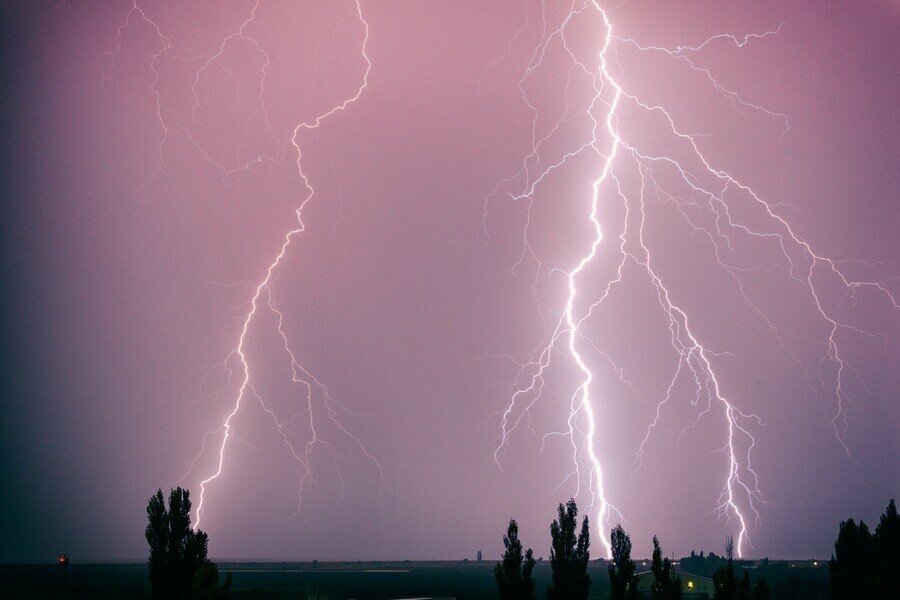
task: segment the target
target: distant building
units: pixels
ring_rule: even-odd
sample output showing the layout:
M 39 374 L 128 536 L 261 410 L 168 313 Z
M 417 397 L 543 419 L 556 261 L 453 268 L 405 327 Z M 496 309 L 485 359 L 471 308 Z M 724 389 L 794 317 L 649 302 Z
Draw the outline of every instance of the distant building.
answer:
M 482 562 L 483 560 L 482 552 L 481 550 L 477 550 L 477 559 L 476 557 L 477 562 Z
M 708 577 L 676 571 L 676 574 L 681 578 L 683 597 L 684 600 L 706 600 L 713 597 L 714 591 L 713 580 Z M 651 586 L 654 581 L 654 577 L 651 571 L 637 572 L 638 582 L 638 593 L 641 598 L 652 598 Z

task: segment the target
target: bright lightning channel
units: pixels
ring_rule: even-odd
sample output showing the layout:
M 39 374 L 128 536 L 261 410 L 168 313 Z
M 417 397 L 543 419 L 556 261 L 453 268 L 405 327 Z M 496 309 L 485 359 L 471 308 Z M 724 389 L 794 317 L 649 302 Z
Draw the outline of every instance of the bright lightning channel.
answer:
M 297 171 L 309 193 L 296 211 L 298 226 L 287 233 L 281 250 L 270 265 L 263 280 L 256 289 L 251 304 L 251 308 L 244 322 L 236 351 L 240 359 L 243 371 L 243 380 L 233 409 L 227 416 L 223 424 L 225 432 L 219 451 L 219 458 L 216 471 L 201 482 L 201 492 L 196 514 L 196 526 L 200 524 L 206 486 L 222 474 L 226 445 L 232 431 L 231 420 L 239 410 L 241 402 L 250 387 L 250 369 L 244 350 L 248 329 L 256 312 L 261 297 L 265 292 L 268 307 L 277 315 L 279 332 L 286 352 L 290 357 L 294 381 L 307 385 L 307 398 L 310 430 L 312 434 L 302 454 L 298 454 L 285 433 L 282 425 L 278 423 L 279 430 L 294 457 L 306 468 L 300 486 L 297 513 L 301 507 L 303 484 L 312 473 L 309 467 L 309 459 L 314 445 L 321 441 L 316 431 L 313 415 L 311 379 L 328 397 L 324 386 L 299 364 L 290 348 L 282 326 L 284 316 L 275 306 L 270 285 L 274 272 L 281 265 L 293 237 L 305 230 L 302 218 L 303 207 L 313 198 L 315 191 L 303 170 L 301 149 L 298 140 L 301 132 L 318 128 L 323 121 L 335 113 L 342 111 L 357 101 L 368 86 L 368 79 L 372 64 L 366 52 L 369 34 L 369 27 L 363 16 L 359 0 L 354 0 L 358 16 L 365 32 L 362 44 L 361 53 L 366 63 L 366 69 L 361 83 L 354 95 L 317 116 L 314 120 L 302 122 L 294 128 L 291 142 L 297 154 L 296 161 Z M 381 477 L 382 471 L 376 459 L 365 448 L 361 442 L 339 423 L 331 406 L 327 406 L 327 414 L 340 431 L 352 438 L 365 457 L 375 463 Z M 275 419 L 274 413 L 264 406 L 265 410 Z
M 369 26 L 363 15 L 359 0 L 350 0 L 364 32 L 360 52 L 365 64 L 365 72 L 354 94 L 312 118 L 301 122 L 293 128 L 289 144 L 296 153 L 296 169 L 306 193 L 296 211 L 297 225 L 286 233 L 278 253 L 269 264 L 261 281 L 254 287 L 249 310 L 243 319 L 236 346 L 221 365 L 230 378 L 234 373 L 227 363 L 233 359 L 238 361 L 240 385 L 232 408 L 225 416 L 221 426 L 203 436 L 200 450 L 179 482 L 187 477 L 205 452 L 208 437 L 222 435 L 218 450 L 215 470 L 201 481 L 193 527 L 200 527 L 207 504 L 208 487 L 224 472 L 229 440 L 244 441 L 236 436 L 232 422 L 247 399 L 252 397 L 272 420 L 278 434 L 301 469 L 296 514 L 300 513 L 305 487 L 317 483 L 310 463 L 313 452 L 319 445 L 328 448 L 336 462 L 340 457 L 335 446 L 318 432 L 316 412 L 322 412 L 329 422 L 356 447 L 357 454 L 373 464 L 383 485 L 383 472 L 378 461 L 340 421 L 339 412 L 350 412 L 330 396 L 327 387 L 298 361 L 283 327 L 284 317 L 274 299 L 274 281 L 285 262 L 292 240 L 306 229 L 301 215 L 307 203 L 313 199 L 315 191 L 303 168 L 300 139 L 304 133 L 317 129 L 328 118 L 356 103 L 368 86 L 372 64 L 367 53 Z M 104 60 L 112 64 L 122 49 L 125 34 L 134 19 L 144 22 L 151 28 L 159 42 L 159 49 L 150 55 L 149 66 L 154 78 L 149 90 L 155 99 L 157 119 L 163 132 L 159 148 L 159 163 L 153 175 L 160 173 L 164 167 L 164 148 L 170 136 L 178 136 L 190 143 L 207 162 L 226 177 L 265 161 L 279 165 L 285 157 L 284 150 L 276 156 L 260 155 L 248 161 L 225 164 L 212 158 L 208 151 L 192 136 L 190 123 L 195 123 L 199 100 L 198 85 L 205 72 L 215 65 L 228 72 L 221 59 L 227 45 L 239 41 L 247 43 L 264 59 L 257 99 L 260 112 L 264 115 L 267 134 L 278 144 L 278 139 L 270 124 L 263 99 L 266 74 L 271 59 L 257 40 L 247 33 L 260 7 L 260 0 L 256 1 L 249 14 L 236 32 L 223 39 L 216 53 L 209 56 L 182 54 L 141 6 L 135 0 L 117 31 L 115 47 L 97 60 L 105 81 L 107 74 L 100 62 Z M 266 404 L 252 384 L 252 361 L 246 350 L 248 334 L 255 319 L 262 311 L 269 311 L 276 319 L 280 342 L 291 364 L 293 382 L 305 387 L 306 393 L 301 410 L 284 422 Z M 161 74 L 157 63 L 162 56 L 177 60 L 201 64 L 195 72 L 191 88 L 193 102 L 188 125 L 173 112 L 164 110 L 159 86 Z M 301 448 L 287 425 L 302 413 L 308 417 L 309 438 Z M 323 399 L 318 407 L 314 399 L 317 395 Z M 343 481 L 340 471 L 335 469 L 342 485 Z
M 831 275 L 851 294 L 866 288 L 882 295 L 895 308 L 900 308 L 895 294 L 884 282 L 857 280 L 845 274 L 838 261 L 816 254 L 772 204 L 724 170 L 713 167 L 701 151 L 693 135 L 682 133 L 665 107 L 645 103 L 622 87 L 610 70 L 610 56 L 616 44 L 630 45 L 642 53 L 658 53 L 686 64 L 693 72 L 702 74 L 717 93 L 731 101 L 736 109 L 755 111 L 782 122 L 781 140 L 789 130 L 787 116 L 748 101 L 719 82 L 707 68 L 697 65 L 695 55 L 711 45 L 724 42 L 738 48 L 780 32 L 784 24 L 764 33 L 743 35 L 715 34 L 701 43 L 668 49 L 644 44 L 615 34 L 609 12 L 596 0 L 573 1 L 558 27 L 550 31 L 546 3 L 540 3 L 542 33 L 518 85 L 520 95 L 532 114 L 530 151 L 515 174 L 499 182 L 486 198 L 482 223 L 486 233 L 489 202 L 509 185 L 523 178 L 525 184 L 509 197 L 526 205 L 522 249 L 512 274 L 528 257 L 538 265 L 531 291 L 542 315 L 537 284 L 544 267 L 528 239 L 534 196 L 545 177 L 586 152 L 600 159 L 599 174 L 593 183 L 587 220 L 594 234 L 586 251 L 572 269 L 550 269 L 549 274 L 563 272 L 567 283 L 566 301 L 556 324 L 526 362 L 515 361 L 519 368 L 507 405 L 500 415 L 501 436 L 493 457 L 498 466 L 508 450 L 512 434 L 524 421 L 530 429 L 531 410 L 546 392 L 545 373 L 555 352 L 566 355 L 578 368 L 580 378 L 568 404 L 567 429 L 545 434 L 541 450 L 549 437 L 564 436 L 571 443 L 573 470 L 555 489 L 574 479 L 578 496 L 583 481 L 587 481 L 598 534 L 608 557 L 612 555 L 607 531 L 614 513 L 624 520 L 623 514 L 610 503 L 597 444 L 597 421 L 602 417 L 591 389 L 595 376 L 579 345 L 585 342 L 607 360 L 617 377 L 633 390 L 622 369 L 587 336 L 582 326 L 623 281 L 626 265 L 637 266 L 650 283 L 669 330 L 669 343 L 679 359 L 664 397 L 657 403 L 655 415 L 635 453 L 635 471 L 644 462 L 644 447 L 660 420 L 663 406 L 670 401 L 677 381 L 687 374 L 693 381 L 695 396 L 690 403 L 699 409 L 695 420 L 682 434 L 718 408 L 724 425 L 725 472 L 715 512 L 737 524 L 737 555 L 742 557 L 748 544 L 751 521 L 760 522 L 759 505 L 765 502 L 750 458 L 756 443 L 750 427 L 763 424 L 758 416 L 742 412 L 728 396 L 713 364 L 716 359 L 731 353 L 710 350 L 693 330 L 687 312 L 679 306 L 653 264 L 644 229 L 647 194 L 675 205 L 689 226 L 710 240 L 719 266 L 734 280 L 742 301 L 748 305 L 774 334 L 782 348 L 799 363 L 800 359 L 782 342 L 785 335 L 800 337 L 775 323 L 745 292 L 742 268 L 725 261 L 720 243 L 733 252 L 730 236 L 742 234 L 775 243 L 783 255 L 787 273 L 807 291 L 817 314 L 827 327 L 826 352 L 820 362 L 820 379 L 825 386 L 821 363 L 830 362 L 836 370 L 831 386 L 837 409 L 832 422 L 836 439 L 852 461 L 846 441 L 845 382 L 850 367 L 845 361 L 836 336 L 841 329 L 866 336 L 880 335 L 843 322 L 827 309 L 814 276 Z M 578 280 L 596 258 L 604 235 L 597 213 L 603 190 L 613 184 L 624 205 L 626 217 L 618 248 L 621 258 L 614 276 L 587 310 L 577 313 Z M 557 41 L 571 62 L 565 88 L 565 112 L 543 138 L 537 135 L 539 113 L 525 83 L 542 64 L 551 44 Z M 674 157 L 640 150 L 639 140 L 626 139 L 620 131 L 618 108 L 628 102 L 649 117 L 661 115 L 673 139 L 681 144 L 701 169 L 694 172 Z M 573 20 L 586 12 L 597 16 L 602 42 L 595 67 L 586 66 L 569 45 L 565 32 Z M 555 138 L 562 125 L 584 115 L 592 122 L 586 142 L 572 147 L 558 161 L 544 165 L 541 150 Z M 714 217 L 714 231 L 692 219 L 684 207 L 702 207 L 666 191 L 653 176 L 654 169 L 671 171 L 705 202 Z M 771 223 L 771 230 L 760 230 L 733 217 L 725 192 L 738 193 L 760 207 Z M 574 69 L 590 78 L 594 93 L 586 108 L 573 112 L 568 91 Z M 637 199 L 625 195 L 616 173 L 629 167 L 638 171 L 641 186 Z M 487 66 L 484 71 L 505 59 L 532 21 L 525 2 L 525 21 L 502 56 Z M 628 217 L 634 210 L 641 216 L 635 233 Z M 606 115 L 599 119 L 595 112 L 602 107 Z

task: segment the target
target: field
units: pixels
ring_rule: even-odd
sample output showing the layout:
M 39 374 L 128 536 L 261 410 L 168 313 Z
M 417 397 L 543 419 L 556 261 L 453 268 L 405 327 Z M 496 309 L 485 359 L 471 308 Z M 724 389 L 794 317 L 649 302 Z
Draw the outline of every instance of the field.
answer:
M 452 598 L 478 600 L 497 598 L 492 572 L 494 562 L 455 561 L 433 562 L 399 562 L 308 563 L 219 563 L 220 571 L 234 576 L 231 597 L 238 600 L 250 599 L 385 600 L 403 598 Z M 150 597 L 146 565 L 140 564 L 71 564 L 65 573 L 58 565 L 0 565 L 5 598 L 119 598 L 133 600 Z M 774 587 L 773 599 L 829 598 L 827 567 L 792 566 L 787 561 L 772 561 L 769 567 L 751 570 L 751 578 L 763 577 Z M 606 598 L 608 582 L 605 563 L 593 560 L 589 569 L 592 582 L 591 598 Z M 550 565 L 544 560 L 535 569 L 537 596 L 540 600 L 550 579 Z

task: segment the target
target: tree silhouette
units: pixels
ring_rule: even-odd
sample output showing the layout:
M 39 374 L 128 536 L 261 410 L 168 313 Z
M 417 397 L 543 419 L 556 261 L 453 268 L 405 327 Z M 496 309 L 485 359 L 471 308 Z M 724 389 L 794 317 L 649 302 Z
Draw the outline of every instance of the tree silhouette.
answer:
M 227 576 L 223 586 L 218 586 L 218 571 L 215 566 L 207 557 L 208 535 L 200 530 L 195 531 L 190 528 L 190 513 L 191 505 L 189 491 L 176 486 L 170 493 L 168 511 L 160 488 L 149 500 L 147 508 L 148 522 L 144 533 L 150 547 L 148 565 L 154 598 L 178 599 L 199 598 L 220 598 L 226 595 L 231 583 L 231 574 Z
M 590 579 L 587 573 L 587 567 L 589 559 L 589 528 L 587 515 L 583 518 L 581 530 L 576 539 L 577 507 L 573 498 L 564 505 L 560 503 L 558 507 L 558 518 L 551 523 L 551 532 L 552 544 L 550 558 L 552 573 L 552 583 L 548 590 L 548 599 L 553 600 L 587 600 L 590 587 Z
M 503 539 L 505 550 L 501 562 L 495 566 L 494 574 L 501 600 L 533 600 L 535 596 L 535 584 L 532 574 L 535 563 L 530 547 L 523 556 L 522 550 L 523 546 L 518 537 L 518 525 L 514 519 L 510 519 L 507 532 Z
M 221 600 L 227 597 L 229 589 L 231 585 L 231 574 L 229 573 L 224 584 L 220 586 L 218 583 L 219 575 L 217 566 L 212 561 L 207 561 L 196 573 L 193 580 L 193 593 L 192 598 L 199 600 Z
M 750 596 L 751 600 L 771 600 L 771 591 L 764 579 L 758 579 L 756 585 L 752 588 Z
M 841 522 L 833 556 L 829 563 L 832 595 L 835 600 L 871 598 L 893 600 L 900 598 L 900 581 L 898 573 L 900 562 L 900 520 L 894 499 L 891 499 L 873 535 L 861 519 L 858 524 L 852 519 Z
M 751 600 L 751 585 L 749 573 L 746 567 L 743 571 L 743 576 L 738 586 L 737 596 L 737 600 Z
M 875 529 L 875 536 L 872 544 L 873 556 L 872 560 L 875 573 L 874 587 L 877 598 L 892 599 L 900 598 L 900 574 L 898 570 L 900 566 L 900 520 L 894 499 L 891 499 L 886 510 Z
M 750 600 L 751 588 L 749 574 L 745 568 L 740 582 L 735 573 L 733 555 L 733 539 L 730 535 L 726 540 L 726 560 L 725 564 L 717 568 L 713 574 L 714 595 L 712 600 Z
M 663 558 L 661 548 L 657 537 L 653 536 L 653 542 L 654 550 L 653 550 L 651 570 L 655 579 L 651 587 L 652 596 L 656 600 L 681 600 L 682 596 L 682 586 L 680 577 L 675 573 L 672 563 L 668 558 Z
M 870 566 L 868 562 L 871 542 L 871 536 L 867 525 L 861 520 L 858 525 L 853 519 L 841 522 L 837 539 L 834 544 L 835 552 L 829 562 L 829 569 L 831 581 L 832 595 L 835 600 L 870 598 L 870 582 L 867 573 Z
M 145 530 L 145 536 L 150 546 L 150 552 L 148 563 L 150 573 L 149 577 L 155 598 L 163 598 L 167 595 L 169 579 L 167 571 L 167 556 L 169 532 L 169 519 L 161 489 L 150 499 L 147 509 L 148 524 Z
M 633 600 L 638 597 L 637 586 L 636 566 L 631 557 L 631 543 L 630 538 L 621 526 L 617 525 L 611 532 L 612 562 L 608 569 L 610 581 L 610 600 Z

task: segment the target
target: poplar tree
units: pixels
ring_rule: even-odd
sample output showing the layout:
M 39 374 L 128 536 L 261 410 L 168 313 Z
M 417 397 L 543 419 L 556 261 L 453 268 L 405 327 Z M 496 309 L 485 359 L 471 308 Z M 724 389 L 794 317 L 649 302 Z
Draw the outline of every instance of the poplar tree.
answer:
M 611 532 L 612 562 L 608 569 L 610 581 L 610 600 L 634 600 L 638 598 L 637 585 L 636 566 L 631 557 L 632 544 L 630 538 L 621 525 L 617 525 Z
M 675 573 L 672 563 L 669 558 L 663 558 L 661 548 L 657 537 L 653 536 L 653 547 L 652 564 L 651 570 L 654 577 L 654 581 L 651 587 L 652 596 L 656 600 L 681 600 L 682 596 L 682 585 L 680 577 Z
M 574 499 L 570 499 L 564 506 L 561 502 L 558 507 L 558 518 L 551 523 L 552 544 L 550 558 L 552 573 L 552 583 L 548 590 L 548 600 L 587 600 L 590 588 L 590 579 L 587 573 L 589 557 L 589 524 L 587 515 L 583 518 L 581 530 L 576 538 L 577 514 L 577 507 Z
M 886 510 L 882 515 L 879 523 L 876 527 L 872 547 L 875 573 L 874 590 L 878 598 L 895 599 L 900 598 L 900 574 L 898 570 L 900 566 L 900 520 L 894 499 L 891 499 Z
M 494 574 L 501 600 L 535 600 L 535 583 L 532 575 L 535 564 L 532 551 L 530 547 L 523 555 L 523 547 L 518 535 L 518 525 L 514 519 L 510 519 L 506 535 L 503 538 L 505 549 L 501 562 L 494 567 Z
M 748 571 L 744 568 L 742 577 L 739 581 L 735 572 L 733 552 L 733 539 L 730 535 L 726 540 L 726 564 L 717 568 L 713 575 L 714 592 L 713 600 L 750 600 L 751 594 L 751 585 Z
M 835 551 L 829 563 L 832 596 L 835 600 L 860 599 L 895 600 L 900 597 L 900 578 L 897 573 L 900 562 L 900 521 L 895 502 L 891 499 L 873 534 L 861 519 L 858 523 L 851 519 L 840 523 L 839 533 L 834 545 Z
M 161 489 L 149 500 L 147 508 L 148 523 L 145 530 L 145 536 L 150 547 L 148 565 L 153 597 L 158 599 L 221 598 L 226 595 L 231 583 L 231 574 L 227 576 L 224 585 L 218 586 L 218 572 L 215 566 L 207 557 L 208 538 L 207 533 L 190 528 L 190 492 L 177 486 L 171 491 L 167 510 Z
M 829 569 L 832 591 L 832 597 L 836 600 L 859 600 L 872 597 L 870 592 L 871 582 L 868 576 L 871 566 L 869 562 L 871 535 L 868 527 L 861 519 L 858 524 L 852 519 L 840 522 L 839 533 L 834 545 L 835 551 L 829 563 Z

